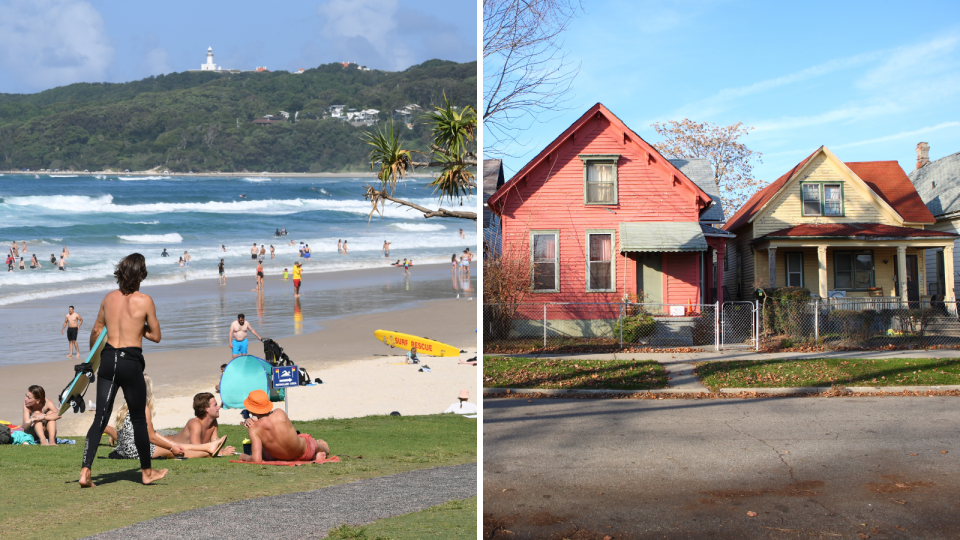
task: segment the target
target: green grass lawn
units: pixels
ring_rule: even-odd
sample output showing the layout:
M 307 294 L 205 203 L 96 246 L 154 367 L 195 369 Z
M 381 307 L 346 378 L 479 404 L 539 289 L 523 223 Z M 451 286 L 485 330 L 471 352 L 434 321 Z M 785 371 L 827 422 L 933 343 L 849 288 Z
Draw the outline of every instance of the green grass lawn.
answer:
M 93 466 L 93 478 L 98 488 L 81 490 L 77 483 L 82 455 L 82 438 L 77 438 L 78 444 L 53 447 L 25 446 L 0 446 L 0 486 L 0 507 L 8 510 L 0 521 L 0 530 L 6 538 L 77 538 L 113 529 L 167 514 L 244 499 L 311 490 L 361 479 L 383 476 L 418 469 L 475 462 L 477 454 L 477 421 L 450 414 L 402 417 L 378 416 L 351 419 L 293 422 L 297 429 L 328 441 L 333 454 L 340 456 L 342 463 L 302 466 L 294 468 L 229 463 L 228 458 L 177 460 L 154 460 L 154 467 L 170 469 L 167 477 L 151 487 L 140 485 L 139 463 L 135 460 L 106 460 L 109 449 L 104 438 Z M 228 436 L 228 444 L 239 447 L 247 432 L 241 426 L 220 427 L 220 433 Z
M 369 525 L 358 527 L 344 525 L 330 531 L 328 537 L 332 540 L 415 540 L 433 538 L 448 540 L 474 540 L 477 536 L 477 496 L 462 500 L 455 500 L 418 512 L 381 520 Z
M 698 362 L 696 371 L 705 385 L 713 391 L 723 388 L 754 388 L 830 386 L 834 385 L 855 386 L 960 385 L 960 359 L 943 358 L 853 359 L 819 358 L 815 359 L 778 359 L 754 361 L 744 360 L 720 362 Z
M 619 360 L 541 359 L 483 356 L 484 387 L 493 388 L 594 389 L 643 390 L 665 388 L 668 383 L 667 376 L 661 364 L 651 360 Z

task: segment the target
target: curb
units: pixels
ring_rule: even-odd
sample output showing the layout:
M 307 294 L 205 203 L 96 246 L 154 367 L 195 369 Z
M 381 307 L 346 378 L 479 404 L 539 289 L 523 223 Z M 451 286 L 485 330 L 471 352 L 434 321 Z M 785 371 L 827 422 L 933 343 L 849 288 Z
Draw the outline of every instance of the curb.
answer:
M 709 390 L 700 388 L 696 389 L 685 389 L 676 387 L 674 388 L 639 390 L 586 389 L 537 389 L 515 388 L 483 388 L 483 396 L 490 396 L 510 394 L 536 394 L 559 395 L 575 395 L 579 394 L 602 395 L 629 395 L 641 393 L 660 394 L 710 394 Z

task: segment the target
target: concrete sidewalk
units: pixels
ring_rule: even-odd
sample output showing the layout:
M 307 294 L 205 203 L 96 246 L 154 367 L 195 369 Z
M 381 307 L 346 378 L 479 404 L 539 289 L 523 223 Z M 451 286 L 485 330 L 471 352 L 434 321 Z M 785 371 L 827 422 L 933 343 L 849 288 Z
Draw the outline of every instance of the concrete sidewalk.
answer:
M 197 509 L 152 519 L 89 537 L 95 539 L 202 539 L 219 540 L 237 538 L 249 539 L 324 538 L 330 529 L 345 523 L 356 526 L 425 509 L 455 499 L 465 499 L 477 494 L 477 462 L 460 465 L 420 470 L 348 483 L 311 491 L 245 500 Z

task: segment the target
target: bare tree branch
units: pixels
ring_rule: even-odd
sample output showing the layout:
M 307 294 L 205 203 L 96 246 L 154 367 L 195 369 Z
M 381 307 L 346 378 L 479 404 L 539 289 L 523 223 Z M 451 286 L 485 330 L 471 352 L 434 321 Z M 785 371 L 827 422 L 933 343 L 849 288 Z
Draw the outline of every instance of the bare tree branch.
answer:
M 558 38 L 582 9 L 579 0 L 484 0 L 484 106 L 483 119 L 486 137 L 485 152 L 503 155 L 509 143 L 547 112 L 564 110 L 570 98 L 571 85 L 579 70 L 579 64 L 573 64 L 562 50 L 562 41 Z

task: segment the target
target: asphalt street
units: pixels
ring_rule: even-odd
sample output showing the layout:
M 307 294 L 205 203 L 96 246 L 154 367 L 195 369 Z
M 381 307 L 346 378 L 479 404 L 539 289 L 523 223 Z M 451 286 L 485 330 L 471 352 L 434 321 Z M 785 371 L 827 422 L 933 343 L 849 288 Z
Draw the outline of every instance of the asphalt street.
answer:
M 628 399 L 484 399 L 483 506 L 485 538 L 619 539 L 624 538 L 768 538 L 935 539 L 960 538 L 960 400 L 954 397 L 789 398 L 759 399 L 640 400 Z
M 329 530 L 345 523 L 356 526 L 371 523 L 380 519 L 411 513 L 455 499 L 464 499 L 476 495 L 477 477 L 477 463 L 420 470 L 353 482 L 316 490 L 240 501 L 202 508 L 149 520 L 89 537 L 93 539 L 207 539 L 212 540 L 235 539 L 278 539 L 325 538 Z

